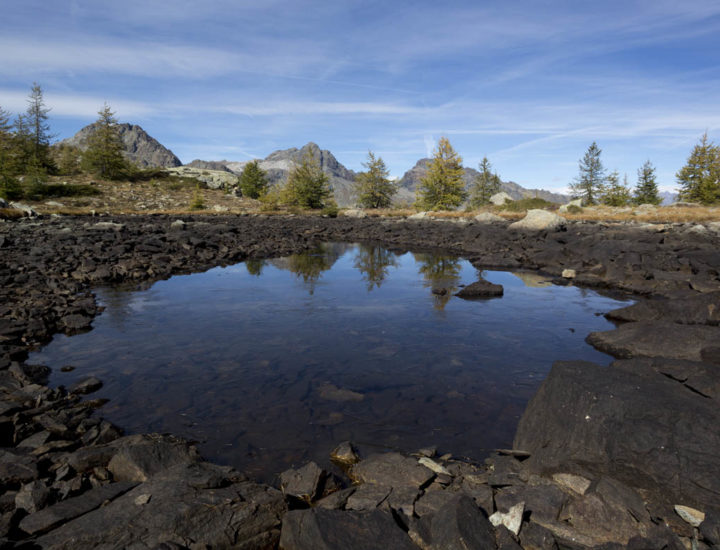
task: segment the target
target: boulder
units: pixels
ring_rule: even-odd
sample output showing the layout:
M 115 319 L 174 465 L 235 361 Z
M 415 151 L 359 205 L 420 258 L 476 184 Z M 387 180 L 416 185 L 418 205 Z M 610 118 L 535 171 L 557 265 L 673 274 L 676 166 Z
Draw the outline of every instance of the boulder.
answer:
M 478 223 L 483 224 L 501 223 L 505 222 L 505 219 L 495 214 L 488 212 L 482 212 L 473 218 L 473 220 Z
M 566 219 L 554 213 L 540 209 L 531 209 L 527 211 L 525 218 L 510 225 L 509 229 L 513 230 L 530 231 L 557 231 L 565 228 Z
M 430 214 L 428 212 L 424 211 L 423 212 L 419 212 L 415 214 L 411 215 L 406 218 L 409 220 L 423 220 L 428 219 L 430 218 Z
M 701 361 L 708 356 L 704 352 L 711 352 L 720 343 L 720 327 L 695 325 L 682 325 L 661 321 L 628 323 L 621 325 L 616 330 L 591 333 L 585 340 L 599 350 L 619 358 L 650 357 L 662 357 L 695 361 Z
M 390 512 L 377 510 L 369 512 L 353 512 L 313 508 L 308 510 L 296 510 L 288 512 L 283 518 L 279 549 L 284 550 L 388 550 L 418 550 L 407 535 L 398 525 Z
M 351 465 L 356 464 L 360 460 L 357 452 L 352 443 L 348 441 L 344 441 L 339 444 L 331 453 L 330 457 L 332 461 L 341 465 Z
M 32 218 L 38 217 L 38 213 L 32 208 L 28 205 L 18 202 L 10 201 L 8 204 L 9 208 L 15 209 L 21 211 L 26 216 Z
M 493 195 L 489 198 L 490 203 L 497 206 L 502 206 L 508 201 L 512 201 L 514 200 L 510 195 L 505 192 L 500 192 Z
M 345 210 L 340 214 L 343 216 L 351 218 L 365 218 L 367 217 L 367 213 L 363 210 L 359 209 L 347 209 L 349 210 Z
M 280 485 L 283 493 L 305 501 L 309 503 L 313 501 L 320 496 L 327 473 L 323 470 L 314 462 L 310 462 L 298 469 L 290 469 L 284 472 L 280 476 Z
M 91 376 L 79 381 L 71 386 L 69 390 L 71 393 L 80 394 L 87 394 L 92 393 L 100 389 L 103 385 L 102 381 L 97 378 L 93 376 Z
M 715 428 L 720 422 L 720 408 L 717 401 L 701 396 L 661 373 L 642 371 L 635 372 L 578 361 L 555 363 L 546 379 L 528 405 L 518 425 L 514 446 L 525 449 L 533 454 L 522 464 L 533 472 L 572 472 L 582 468 L 606 473 L 631 486 L 643 489 L 652 501 L 665 502 L 668 498 L 692 506 L 714 505 L 720 493 L 720 434 Z
M 101 230 L 109 230 L 120 231 L 125 228 L 125 225 L 123 224 L 112 222 L 99 222 L 92 225 L 90 229 Z
M 567 212 L 571 208 L 569 207 L 574 207 L 581 208 L 582 206 L 582 199 L 574 199 L 565 204 L 561 205 L 558 210 L 559 212 L 563 213 Z
M 495 297 L 503 296 L 504 290 L 502 285 L 495 284 L 483 279 L 466 286 L 454 295 L 464 299 L 473 299 Z

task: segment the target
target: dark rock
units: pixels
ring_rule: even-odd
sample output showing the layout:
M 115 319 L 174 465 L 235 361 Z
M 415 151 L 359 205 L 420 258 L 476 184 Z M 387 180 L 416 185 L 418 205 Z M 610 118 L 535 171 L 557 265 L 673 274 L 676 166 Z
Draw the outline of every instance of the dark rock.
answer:
M 716 509 L 711 509 L 706 512 L 706 517 L 699 527 L 699 531 L 704 540 L 713 545 L 720 547 L 720 511 Z
M 377 510 L 370 512 L 345 512 L 334 510 L 311 509 L 291 511 L 284 515 L 279 549 L 284 550 L 361 550 L 418 550 L 407 535 L 397 524 L 389 512 Z
M 707 292 L 686 298 L 643 300 L 631 306 L 611 311 L 605 315 L 608 319 L 620 321 L 660 321 L 694 325 L 720 325 L 720 292 Z
M 476 299 L 502 296 L 504 292 L 502 285 L 494 284 L 484 280 L 479 280 L 481 281 L 474 282 L 464 288 L 457 293 L 455 295 L 461 298 L 468 299 Z
M 80 394 L 87 394 L 92 393 L 98 390 L 102 387 L 103 383 L 97 377 L 92 376 L 84 379 L 72 385 L 69 390 L 71 393 Z
M 350 487 L 348 488 L 333 492 L 326 497 L 316 502 L 315 507 L 320 508 L 338 510 L 345 509 L 349 497 L 356 491 L 356 487 Z
M 351 443 L 346 441 L 339 444 L 331 453 L 330 457 L 333 462 L 347 466 L 355 464 L 360 461 L 357 451 Z
M 373 454 L 352 467 L 351 474 L 356 481 L 366 483 L 372 483 L 389 487 L 396 486 L 413 486 L 418 488 L 423 486 L 436 476 L 432 471 L 418 463 L 415 459 L 404 456 L 398 453 Z
M 25 483 L 31 482 L 39 477 L 37 466 L 37 460 L 30 455 L 4 449 L 0 449 L 0 487 L 17 487 Z
M 498 550 L 524 550 L 517 541 L 513 535 L 508 529 L 501 525 L 496 530 L 496 542 Z
M 24 485 L 17 493 L 15 499 L 15 504 L 17 508 L 22 509 L 29 513 L 33 513 L 45 507 L 49 496 L 49 492 L 45 484 L 41 481 L 34 481 Z
M 714 427 L 720 424 L 720 407 L 710 399 L 701 397 L 665 376 L 645 376 L 583 362 L 557 362 L 528 406 L 520 421 L 515 439 L 515 446 L 529 450 L 533 454 L 525 463 L 532 471 L 573 471 L 580 464 L 589 464 L 632 486 L 649 490 L 659 498 L 671 498 L 678 502 L 714 505 L 720 493 L 720 479 L 716 474 L 720 469 L 720 435 Z
M 433 515 L 422 518 L 430 526 L 424 528 L 416 522 L 411 529 L 411 536 L 419 546 L 433 550 L 452 549 L 470 550 L 479 549 L 496 549 L 495 534 L 494 529 L 488 520 L 469 497 L 463 495 L 456 497 Z
M 29 515 L 20 522 L 20 529 L 29 534 L 35 534 L 45 532 L 95 509 L 133 488 L 137 483 L 119 482 L 85 492 L 80 496 L 66 500 Z
M 708 348 L 720 341 L 720 327 L 715 327 L 696 325 L 679 325 L 674 323 L 660 322 L 638 322 L 625 324 L 612 331 L 591 333 L 585 340 L 599 350 L 619 358 L 648 357 L 662 357 L 698 361 L 702 361 L 702 352 L 704 348 Z
M 556 485 L 548 482 L 543 484 L 533 485 L 516 485 L 499 489 L 495 496 L 495 503 L 497 511 L 506 512 L 515 505 L 521 502 L 525 502 L 525 510 L 530 513 L 532 518 L 537 521 L 555 521 L 569 497 Z
M 290 469 L 282 473 L 280 477 L 280 482 L 281 488 L 284 494 L 292 496 L 310 503 L 320 496 L 324 482 L 328 474 L 323 470 L 314 462 L 310 462 L 298 469 Z
M 188 445 L 185 441 L 169 436 L 162 436 L 154 434 L 136 436 L 129 436 L 113 443 L 113 447 L 117 449 L 107 465 L 107 469 L 113 474 L 113 478 L 118 481 L 145 481 L 151 476 L 165 469 L 178 464 L 188 464 L 200 460 L 195 448 Z
M 77 332 L 86 330 L 90 328 L 92 322 L 92 318 L 84 315 L 73 314 L 65 316 L 61 320 L 61 324 L 67 331 L 72 332 Z
M 282 494 L 272 488 L 247 482 L 234 483 L 221 488 L 198 489 L 184 482 L 183 466 L 179 465 L 155 476 L 114 500 L 55 529 L 37 540 L 39 546 L 68 549 L 86 549 L 102 547 L 122 548 L 143 546 L 149 549 L 159 544 L 171 542 L 185 546 L 189 540 L 200 548 L 208 547 L 217 548 L 237 547 L 251 549 L 274 548 L 279 538 L 280 519 L 286 508 Z M 107 490 L 117 484 L 111 484 L 92 491 Z M 83 495 L 72 500 L 83 500 Z
M 703 396 L 715 399 L 720 399 L 720 378 L 718 374 L 720 369 L 717 365 L 708 363 L 666 358 L 641 358 L 626 360 L 618 360 L 612 363 L 612 367 L 643 375 L 652 371 L 661 374 L 679 382 L 689 389 Z
M 523 463 L 511 456 L 503 455 L 496 455 L 486 460 L 489 474 L 488 479 L 488 483 L 494 487 L 498 487 L 523 483 L 528 480 L 528 470 Z
M 534 522 L 531 517 L 531 522 L 523 524 L 519 537 L 523 548 L 529 550 L 557 550 L 558 546 L 554 536 L 550 530 Z
M 364 511 L 368 511 L 373 510 L 385 502 L 393 490 L 391 486 L 369 483 L 358 486 L 352 494 L 348 497 L 345 508 L 349 510 Z

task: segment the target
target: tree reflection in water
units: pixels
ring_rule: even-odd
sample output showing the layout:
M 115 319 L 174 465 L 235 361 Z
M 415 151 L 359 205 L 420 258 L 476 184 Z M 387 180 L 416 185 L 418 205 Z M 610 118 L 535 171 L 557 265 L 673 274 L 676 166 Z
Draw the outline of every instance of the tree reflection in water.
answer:
M 359 270 L 362 275 L 363 280 L 367 282 L 367 290 L 371 291 L 375 288 L 379 288 L 389 274 L 389 267 L 397 268 L 398 264 L 396 255 L 387 249 L 377 246 L 367 245 L 358 245 L 357 254 L 354 260 L 354 267 Z
M 325 243 L 318 245 L 315 249 L 299 254 L 292 255 L 287 257 L 283 267 L 294 273 L 297 277 L 302 279 L 307 288 L 310 295 L 314 294 L 315 286 L 321 277 L 323 272 L 330 270 L 337 260 L 347 250 L 348 245 L 332 243 Z
M 267 260 L 249 259 L 244 262 L 247 271 L 250 275 L 259 277 L 262 273 L 263 269 L 267 264 Z
M 416 262 L 420 265 L 419 272 L 424 278 L 424 286 L 431 288 L 434 300 L 434 305 L 435 309 L 442 310 L 456 291 L 460 282 L 461 260 L 450 256 L 437 255 L 425 253 L 413 253 Z

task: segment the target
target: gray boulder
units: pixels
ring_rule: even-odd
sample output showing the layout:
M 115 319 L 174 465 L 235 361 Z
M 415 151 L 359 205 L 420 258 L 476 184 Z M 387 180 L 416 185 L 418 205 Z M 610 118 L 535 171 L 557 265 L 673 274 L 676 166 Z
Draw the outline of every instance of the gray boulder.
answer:
M 530 209 L 523 219 L 510 225 L 509 229 L 513 230 L 532 231 L 558 231 L 565 227 L 567 221 L 563 217 L 548 211 L 540 209 Z
M 565 204 L 561 205 L 558 210 L 559 212 L 563 213 L 568 212 L 569 208 L 573 206 L 576 207 L 581 208 L 582 206 L 582 199 L 574 199 Z
M 497 206 L 503 206 L 507 201 L 511 201 L 515 200 L 507 193 L 502 191 L 493 195 L 489 198 L 490 203 Z
M 474 217 L 473 220 L 478 223 L 484 224 L 497 223 L 502 223 L 506 220 L 500 216 L 493 214 L 489 212 L 482 212 Z

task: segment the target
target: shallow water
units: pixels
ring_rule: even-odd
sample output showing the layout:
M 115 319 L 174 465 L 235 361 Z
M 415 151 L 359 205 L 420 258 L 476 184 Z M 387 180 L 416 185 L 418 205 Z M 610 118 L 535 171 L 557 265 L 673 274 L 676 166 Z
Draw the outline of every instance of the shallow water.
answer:
M 270 480 L 274 474 L 311 458 L 326 465 L 329 452 L 339 441 L 352 440 L 365 452 L 395 448 L 408 451 L 431 445 L 451 453 L 480 459 L 492 448 L 510 447 L 520 414 L 555 360 L 582 359 L 607 364 L 611 359 L 583 342 L 589 332 L 613 328 L 600 314 L 627 304 L 583 289 L 551 285 L 533 273 L 481 272 L 485 278 L 506 288 L 503 298 L 467 302 L 451 294 L 478 279 L 478 272 L 467 260 L 418 252 L 399 254 L 368 245 L 327 244 L 312 252 L 275 260 L 249 262 L 158 282 L 146 290 L 97 289 L 98 300 L 107 309 L 94 320 L 92 332 L 71 337 L 59 336 L 29 359 L 53 367 L 52 385 L 68 385 L 91 374 L 103 379 L 105 386 L 94 396 L 111 398 L 101 414 L 130 432 L 170 432 L 197 441 L 204 457 L 232 465 L 259 479 Z M 70 373 L 59 372 L 64 364 L 77 367 Z

